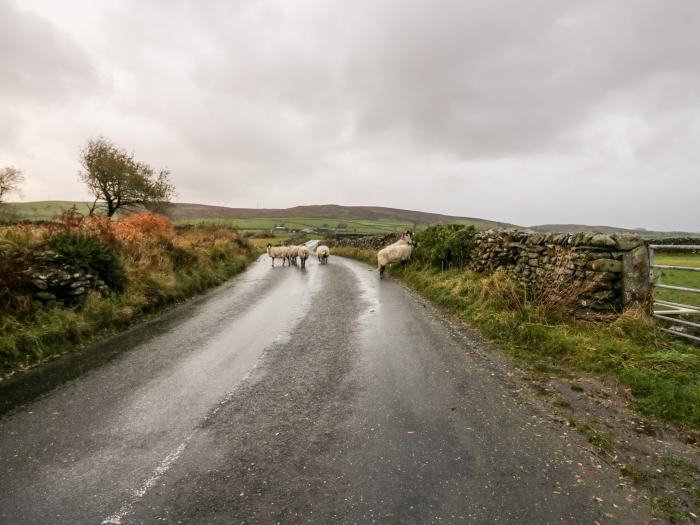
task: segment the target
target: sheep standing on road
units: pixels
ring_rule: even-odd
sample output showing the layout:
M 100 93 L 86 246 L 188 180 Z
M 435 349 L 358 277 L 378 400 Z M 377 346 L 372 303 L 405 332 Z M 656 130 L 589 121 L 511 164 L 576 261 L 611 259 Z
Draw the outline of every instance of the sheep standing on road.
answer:
M 317 247 L 316 252 L 318 259 L 321 264 L 327 264 L 328 258 L 330 254 L 330 251 L 328 247 L 324 245 L 322 245 Z
M 305 268 L 305 264 L 307 259 L 308 259 L 309 253 L 309 249 L 305 245 L 301 245 L 299 246 L 298 247 L 298 256 L 300 260 L 302 269 L 303 268 Z
M 289 246 L 288 247 L 288 260 L 291 266 L 292 263 L 296 265 L 296 260 L 298 256 L 298 253 L 300 246 L 295 245 Z
M 274 263 L 276 258 L 281 258 L 284 266 L 285 262 L 288 258 L 288 247 L 284 246 L 273 246 L 268 242 L 267 248 L 267 252 L 269 256 L 272 260 L 272 267 L 274 267 Z
M 415 243 L 412 239 L 412 232 L 406 230 L 398 241 L 384 248 L 378 252 L 377 256 L 380 278 L 383 278 L 387 264 L 401 263 L 403 267 L 410 258 L 414 247 Z

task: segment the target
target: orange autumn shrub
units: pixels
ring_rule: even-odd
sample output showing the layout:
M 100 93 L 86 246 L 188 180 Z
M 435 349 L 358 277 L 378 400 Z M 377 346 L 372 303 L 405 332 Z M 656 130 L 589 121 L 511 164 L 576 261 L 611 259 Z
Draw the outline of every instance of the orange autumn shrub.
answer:
M 109 217 L 101 215 L 91 215 L 84 218 L 79 227 L 80 232 L 86 235 L 96 237 L 111 247 L 115 247 L 118 242 L 118 240 L 115 229 L 115 224 Z
M 54 216 L 51 222 L 45 225 L 49 236 L 59 233 L 65 233 L 83 235 L 96 238 L 115 249 L 118 241 L 115 234 L 114 223 L 109 217 L 100 215 L 91 215 L 85 216 L 78 211 L 73 207 Z
M 114 230 L 117 238 L 121 241 L 130 244 L 145 244 L 155 241 L 171 241 L 175 235 L 175 229 L 171 222 L 165 217 L 149 212 L 142 212 L 130 216 L 120 220 L 114 225 Z

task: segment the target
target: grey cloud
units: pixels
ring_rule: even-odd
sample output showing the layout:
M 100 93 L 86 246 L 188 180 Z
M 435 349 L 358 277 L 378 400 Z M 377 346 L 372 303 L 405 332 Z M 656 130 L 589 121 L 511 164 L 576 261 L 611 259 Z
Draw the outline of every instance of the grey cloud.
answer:
M 37 14 L 20 9 L 5 1 L 0 1 L 0 79 L 0 93 L 5 100 L 32 98 L 45 103 L 54 104 L 69 98 L 83 95 L 97 80 L 97 74 L 89 57 L 79 44 L 48 21 Z
M 341 2 L 290 1 L 124 1 L 107 5 L 73 0 L 69 8 L 92 10 L 99 31 L 87 31 L 69 16 L 56 17 L 49 0 L 32 0 L 32 13 L 0 3 L 0 13 L 17 21 L 14 39 L 25 40 L 13 56 L 0 55 L 0 68 L 24 69 L 30 85 L 57 85 L 56 99 L 83 87 L 92 96 L 65 104 L 77 116 L 55 146 L 72 151 L 92 133 L 102 133 L 156 165 L 169 165 L 182 199 L 250 206 L 263 197 L 267 206 L 325 202 L 386 205 L 482 216 L 524 224 L 540 222 L 615 222 L 620 225 L 700 229 L 691 194 L 697 199 L 697 142 L 700 138 L 700 67 L 695 54 L 700 47 L 700 5 L 691 1 L 620 0 L 446 1 L 434 3 L 400 0 Z M 26 90 L 35 100 L 17 106 L 22 118 L 37 118 L 52 97 L 1 76 L 0 90 Z M 658 197 L 660 176 L 671 186 L 690 188 L 676 206 Z M 110 90 L 99 89 L 101 79 L 109 79 Z M 646 207 L 663 208 L 650 219 Z

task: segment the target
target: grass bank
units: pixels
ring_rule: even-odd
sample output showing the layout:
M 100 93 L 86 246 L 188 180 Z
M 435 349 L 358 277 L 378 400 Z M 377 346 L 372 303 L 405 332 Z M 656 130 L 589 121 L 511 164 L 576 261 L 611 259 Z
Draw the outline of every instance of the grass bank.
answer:
M 115 223 L 104 217 L 88 218 L 76 217 L 40 226 L 25 225 L 0 228 L 0 246 L 4 272 L 0 279 L 0 378 L 119 331 L 171 305 L 185 300 L 220 284 L 243 270 L 262 251 L 250 245 L 236 230 L 211 227 L 192 227 L 177 232 L 167 220 L 150 214 L 139 214 Z M 107 281 L 107 269 L 112 281 L 119 284 L 106 288 L 87 290 L 81 300 L 71 304 L 39 300 L 27 270 L 37 253 L 43 254 L 50 249 L 54 251 L 63 249 L 62 260 L 69 258 L 72 267 L 87 269 Z M 87 244 L 93 251 L 84 249 Z
M 567 319 L 529 301 L 515 283 L 499 272 L 487 275 L 456 270 L 442 271 L 413 263 L 404 270 L 396 268 L 391 275 L 407 283 L 421 294 L 479 330 L 514 359 L 544 369 L 566 368 L 615 377 L 628 388 L 638 411 L 692 430 L 700 430 L 700 348 L 685 343 L 662 333 L 641 313 L 628 311 L 611 324 Z M 332 253 L 376 264 L 375 251 L 352 248 L 334 248 Z

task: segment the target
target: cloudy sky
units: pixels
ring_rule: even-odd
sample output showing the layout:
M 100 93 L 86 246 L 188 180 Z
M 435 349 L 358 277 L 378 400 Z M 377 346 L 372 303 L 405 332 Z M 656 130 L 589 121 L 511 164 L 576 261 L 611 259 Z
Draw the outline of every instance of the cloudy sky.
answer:
M 15 165 L 26 172 L 23 200 L 87 198 L 77 178 L 79 150 L 89 138 L 102 135 L 156 168 L 169 167 L 181 201 L 244 207 L 286 207 L 302 204 L 380 205 L 494 219 L 520 224 L 579 223 L 700 231 L 700 3 L 696 0 L 439 0 L 268 0 L 121 0 L 0 0 L 0 166 Z

